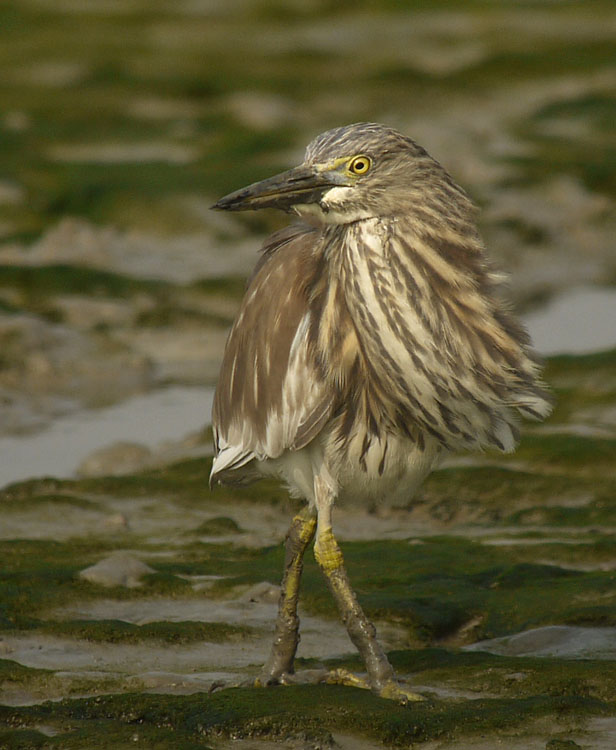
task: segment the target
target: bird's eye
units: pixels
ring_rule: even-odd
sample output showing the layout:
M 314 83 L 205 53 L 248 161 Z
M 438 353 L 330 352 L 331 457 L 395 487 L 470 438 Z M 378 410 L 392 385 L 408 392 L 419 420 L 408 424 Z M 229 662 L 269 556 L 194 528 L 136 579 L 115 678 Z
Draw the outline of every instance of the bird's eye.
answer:
M 348 169 L 351 173 L 358 175 L 362 175 L 369 171 L 372 164 L 372 162 L 370 158 L 366 156 L 356 156 L 351 160 L 349 164 Z

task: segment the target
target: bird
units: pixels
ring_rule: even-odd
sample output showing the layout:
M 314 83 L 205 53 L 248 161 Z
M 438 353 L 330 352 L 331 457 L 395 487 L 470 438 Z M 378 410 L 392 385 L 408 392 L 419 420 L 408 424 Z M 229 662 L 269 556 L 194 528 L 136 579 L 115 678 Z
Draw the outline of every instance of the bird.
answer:
M 422 699 L 399 681 L 350 583 L 331 520 L 334 503 L 350 507 L 408 504 L 421 483 L 447 454 L 488 449 L 511 453 L 519 440 L 518 415 L 540 421 L 550 413 L 552 401 L 527 332 L 513 314 L 503 291 L 503 276 L 488 257 L 476 225 L 477 207 L 441 164 L 411 138 L 380 123 L 362 122 L 325 131 L 308 145 L 301 165 L 224 196 L 212 208 L 232 212 L 276 207 L 297 220 L 266 238 L 226 344 L 212 410 L 215 455 L 211 471 L 210 484 L 242 484 L 273 475 L 285 482 L 291 495 L 306 500 L 286 534 L 283 578 L 271 653 L 254 683 L 261 686 L 292 683 L 299 636 L 298 601 L 304 554 L 314 539 L 314 553 L 350 637 L 365 663 L 366 677 L 338 671 L 339 681 L 368 688 L 381 697 L 405 702 Z

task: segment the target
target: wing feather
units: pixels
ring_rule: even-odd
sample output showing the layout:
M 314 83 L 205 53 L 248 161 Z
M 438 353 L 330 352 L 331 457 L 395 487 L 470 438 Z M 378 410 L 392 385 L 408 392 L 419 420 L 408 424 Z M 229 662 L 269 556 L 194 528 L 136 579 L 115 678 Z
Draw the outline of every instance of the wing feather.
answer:
M 310 342 L 311 314 L 309 303 L 309 287 L 317 269 L 315 243 L 319 242 L 319 235 L 311 227 L 296 225 L 276 233 L 265 244 L 262 257 L 250 281 L 237 318 L 228 338 L 214 400 L 213 415 L 216 454 L 211 473 L 211 481 L 246 481 L 255 478 L 252 461 L 279 457 L 285 450 L 296 450 L 304 446 L 316 436 L 326 422 L 332 407 L 333 395 L 320 371 Z

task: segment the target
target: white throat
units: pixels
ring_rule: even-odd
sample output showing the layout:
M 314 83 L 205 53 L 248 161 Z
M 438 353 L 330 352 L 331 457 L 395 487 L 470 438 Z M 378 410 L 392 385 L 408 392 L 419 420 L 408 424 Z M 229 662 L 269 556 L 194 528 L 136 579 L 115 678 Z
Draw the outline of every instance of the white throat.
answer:
M 316 222 L 320 224 L 347 224 L 366 219 L 373 218 L 373 214 L 366 210 L 358 208 L 348 209 L 348 200 L 354 188 L 350 187 L 334 187 L 324 193 L 319 203 L 303 204 L 294 205 L 295 212 L 302 218 L 312 223 Z

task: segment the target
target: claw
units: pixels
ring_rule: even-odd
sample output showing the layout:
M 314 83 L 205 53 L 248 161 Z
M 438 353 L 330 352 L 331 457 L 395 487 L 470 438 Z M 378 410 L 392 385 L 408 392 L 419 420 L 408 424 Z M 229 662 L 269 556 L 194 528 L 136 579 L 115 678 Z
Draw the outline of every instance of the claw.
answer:
M 295 675 L 285 672 L 284 672 L 279 675 L 275 676 L 265 673 L 261 673 L 254 681 L 254 687 L 259 687 L 259 688 L 277 685 L 290 685 L 296 683 Z
M 411 691 L 393 680 L 390 680 L 380 687 L 373 688 L 367 679 L 355 674 L 344 668 L 338 668 L 329 672 L 325 677 L 324 681 L 329 684 L 337 684 L 364 689 L 371 690 L 380 697 L 403 704 L 423 701 L 426 699 L 419 694 Z
M 340 668 L 329 671 L 323 680 L 328 684 L 335 684 L 371 690 L 371 686 L 365 678 L 355 674 L 344 668 Z
M 411 702 L 420 702 L 426 700 L 423 696 L 408 689 L 394 681 L 388 681 L 383 687 L 378 690 L 378 695 L 383 698 L 396 701 L 401 704 L 405 705 Z

